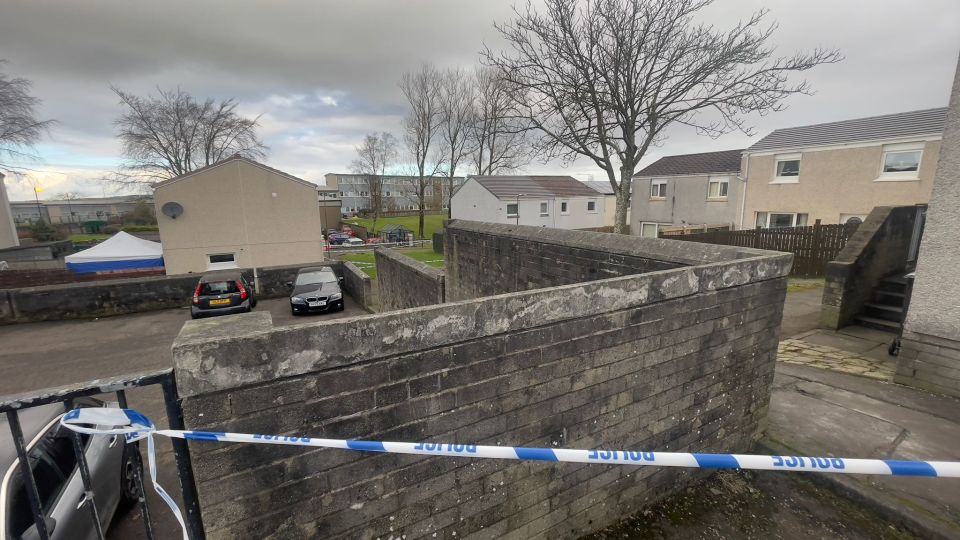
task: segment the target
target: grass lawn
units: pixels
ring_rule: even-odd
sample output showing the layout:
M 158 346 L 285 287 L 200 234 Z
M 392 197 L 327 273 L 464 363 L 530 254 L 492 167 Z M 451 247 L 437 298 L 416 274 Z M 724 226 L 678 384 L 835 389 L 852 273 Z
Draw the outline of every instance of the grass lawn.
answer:
M 68 236 L 68 240 L 72 242 L 83 242 L 100 241 L 108 239 L 112 235 L 102 234 L 75 234 Z
M 787 292 L 797 292 L 820 288 L 823 288 L 825 284 L 825 278 L 802 278 L 788 277 L 788 283 Z
M 373 235 L 377 234 L 382 227 L 391 224 L 401 225 L 410 230 L 416 235 L 418 232 L 418 215 L 410 216 L 382 218 L 377 220 L 377 229 L 368 231 Z M 443 225 L 443 220 L 446 219 L 446 214 L 439 215 L 424 215 L 424 229 L 425 239 L 432 239 L 434 233 L 442 229 Z M 344 223 L 355 223 L 370 229 L 373 219 L 363 218 L 344 219 Z
M 373 251 L 368 251 L 370 252 L 338 255 L 338 259 L 351 262 L 371 277 L 371 279 L 376 279 L 376 275 L 375 256 Z M 433 252 L 432 248 L 413 248 L 409 249 L 397 249 L 397 251 L 407 256 L 437 268 L 444 268 L 444 262 L 443 255 Z

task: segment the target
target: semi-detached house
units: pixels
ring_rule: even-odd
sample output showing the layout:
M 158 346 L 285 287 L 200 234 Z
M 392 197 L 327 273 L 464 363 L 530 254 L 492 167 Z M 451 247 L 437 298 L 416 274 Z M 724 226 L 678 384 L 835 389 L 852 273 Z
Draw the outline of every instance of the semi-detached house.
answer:
M 937 108 L 775 130 L 743 152 L 742 174 L 747 179 L 737 221 L 739 228 L 803 226 L 819 220 L 826 225 L 863 219 L 874 207 L 926 204 L 930 199 L 947 109 Z
M 568 229 L 597 229 L 605 226 L 605 196 L 571 176 L 472 176 L 453 195 L 451 207 L 453 219 L 537 226 Z

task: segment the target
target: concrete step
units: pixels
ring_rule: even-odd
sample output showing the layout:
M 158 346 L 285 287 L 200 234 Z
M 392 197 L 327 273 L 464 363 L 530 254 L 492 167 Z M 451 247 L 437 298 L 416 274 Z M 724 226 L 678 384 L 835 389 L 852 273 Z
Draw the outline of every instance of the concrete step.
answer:
M 885 311 L 902 315 L 903 311 L 902 305 L 895 305 L 875 303 L 865 303 L 864 307 Z
M 854 317 L 858 322 L 864 326 L 894 333 L 899 333 L 901 327 L 901 323 L 880 318 L 863 315 L 858 315 Z

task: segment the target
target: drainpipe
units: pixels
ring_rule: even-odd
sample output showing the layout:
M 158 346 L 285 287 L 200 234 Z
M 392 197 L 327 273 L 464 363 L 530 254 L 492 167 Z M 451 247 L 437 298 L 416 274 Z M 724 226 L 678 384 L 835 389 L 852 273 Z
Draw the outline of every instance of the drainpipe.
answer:
M 747 184 L 749 172 L 750 157 L 748 153 L 746 156 L 746 164 L 744 167 L 743 175 L 742 177 L 738 175 L 737 178 L 742 182 L 741 186 L 742 194 L 741 200 L 742 204 L 740 214 L 738 229 L 743 229 L 743 224 L 745 216 L 747 191 Z

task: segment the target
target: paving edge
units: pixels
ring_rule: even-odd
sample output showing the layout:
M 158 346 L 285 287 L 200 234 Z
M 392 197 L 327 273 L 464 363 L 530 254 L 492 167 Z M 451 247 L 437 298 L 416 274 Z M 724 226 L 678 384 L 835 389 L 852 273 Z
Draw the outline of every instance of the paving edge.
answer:
M 929 514 L 925 514 L 909 507 L 904 502 L 879 490 L 867 487 L 841 474 L 810 473 L 803 475 L 806 479 L 839 495 L 869 508 L 894 524 L 900 526 L 921 537 L 948 540 L 957 538 L 960 533 L 960 525 L 939 520 Z M 803 453 L 777 442 L 771 440 L 766 436 L 754 444 L 759 451 L 773 455 L 804 455 Z

